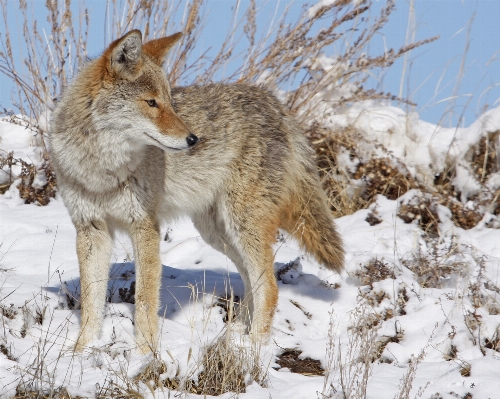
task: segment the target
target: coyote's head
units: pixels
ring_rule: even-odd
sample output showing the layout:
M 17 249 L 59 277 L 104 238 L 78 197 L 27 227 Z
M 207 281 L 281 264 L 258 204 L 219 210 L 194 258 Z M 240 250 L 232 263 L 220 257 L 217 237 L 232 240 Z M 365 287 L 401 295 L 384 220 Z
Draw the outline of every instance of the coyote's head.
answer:
M 172 107 L 170 85 L 162 66 L 168 51 L 182 36 L 179 32 L 171 36 L 153 40 L 143 44 L 141 31 L 133 30 L 111 43 L 95 64 L 95 72 L 99 74 L 100 87 L 96 90 L 92 115 L 94 121 L 100 128 L 117 132 L 130 142 L 132 146 L 153 145 L 168 151 L 179 151 L 195 145 L 198 139 L 175 113 Z

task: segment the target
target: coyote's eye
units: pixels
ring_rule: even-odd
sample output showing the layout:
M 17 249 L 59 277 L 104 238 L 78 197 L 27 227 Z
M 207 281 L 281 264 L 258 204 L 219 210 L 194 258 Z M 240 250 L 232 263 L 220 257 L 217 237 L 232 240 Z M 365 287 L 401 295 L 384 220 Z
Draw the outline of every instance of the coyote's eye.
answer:
M 154 99 L 149 99 L 151 100 L 145 100 L 150 107 L 154 107 L 158 108 L 158 104 L 157 103 Z

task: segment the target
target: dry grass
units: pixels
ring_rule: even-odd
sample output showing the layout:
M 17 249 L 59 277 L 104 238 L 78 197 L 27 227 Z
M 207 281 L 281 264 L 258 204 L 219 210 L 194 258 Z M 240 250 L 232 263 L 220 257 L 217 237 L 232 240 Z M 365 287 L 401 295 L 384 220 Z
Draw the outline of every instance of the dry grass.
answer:
M 400 381 L 398 392 L 393 399 L 410 399 L 410 392 L 413 386 L 413 382 L 415 377 L 418 366 L 426 356 L 426 352 L 427 346 L 420 351 L 420 353 L 416 356 L 412 355 L 407 372 L 405 374 Z M 418 398 L 422 396 L 429 383 L 424 387 L 419 388 L 414 398 Z
M 282 368 L 288 368 L 291 372 L 300 374 L 308 376 L 312 376 L 316 375 L 323 376 L 324 374 L 324 370 L 321 366 L 321 362 L 318 360 L 310 358 L 311 357 L 300 358 L 302 351 L 295 349 L 285 349 L 282 354 L 278 355 L 278 360 L 275 362 Z
M 377 350 L 377 333 L 381 326 L 376 317 L 369 311 L 370 307 L 366 305 L 364 298 L 359 296 L 357 307 L 350 314 L 348 332 L 348 341 L 345 345 L 337 341 L 333 312 L 330 313 L 330 326 L 327 346 L 325 380 L 322 395 L 326 397 L 331 397 L 336 393 L 344 399 L 350 399 L 365 398 L 368 384 L 373 366 L 374 356 Z
M 390 158 L 372 158 L 365 164 L 361 164 L 354 176 L 355 179 L 364 179 L 366 182 L 366 188 L 363 195 L 370 204 L 376 195 L 380 194 L 394 201 L 411 189 L 417 187 L 416 183 L 409 173 L 400 171 L 405 165 L 393 165 Z
M 264 364 L 261 355 L 261 342 L 255 342 L 248 337 L 241 334 L 242 327 L 234 316 L 240 314 L 246 303 L 238 303 L 238 312 L 235 306 L 233 291 L 225 302 L 227 311 L 224 329 L 218 337 L 204 348 L 201 357 L 183 379 L 165 380 L 166 386 L 185 392 L 195 393 L 199 395 L 220 395 L 227 392 L 244 393 L 246 386 L 255 381 L 262 386 L 266 385 L 268 364 Z
M 26 391 L 22 389 L 18 389 L 13 399 L 80 399 L 80 396 L 71 396 L 68 392 L 66 388 L 60 387 L 52 392 L 46 393 L 42 393 L 39 391 Z
M 425 244 L 426 248 L 422 248 L 420 244 L 409 259 L 402 260 L 403 265 L 415 273 L 417 282 L 424 288 L 441 288 L 443 284 L 449 280 L 451 276 L 466 278 L 467 277 L 469 265 L 462 261 L 457 261 L 454 256 L 464 249 L 455 244 L 453 237 L 449 240 L 441 243 L 435 236 L 425 236 L 426 239 Z
M 119 393 L 124 395 L 133 392 L 137 392 L 139 382 L 146 384 L 152 392 L 157 389 L 167 389 L 189 394 L 206 395 L 212 395 L 217 396 L 227 392 L 243 393 L 248 385 L 255 381 L 262 386 L 266 386 L 268 364 L 264 364 L 261 355 L 261 345 L 257 342 L 253 342 L 247 337 L 241 335 L 239 325 L 234 317 L 236 312 L 235 307 L 234 296 L 230 295 L 222 302 L 227 312 L 224 329 L 215 340 L 204 347 L 201 353 L 200 359 L 196 360 L 185 376 L 178 375 L 172 378 L 165 378 L 160 375 L 167 371 L 166 365 L 160 360 L 156 359 L 143 370 L 132 382 L 123 380 L 120 384 L 110 382 L 103 392 L 102 397 L 106 397 L 107 392 L 115 392 L 115 396 Z
M 389 278 L 391 279 L 395 279 L 394 271 L 387 261 L 381 260 L 377 258 L 374 258 L 355 272 L 355 276 L 360 280 L 362 285 L 368 285 L 373 286 L 373 282 L 381 281 Z
M 39 147 L 40 158 L 37 162 L 14 157 L 13 152 L 6 152 L 0 149 L 0 171 L 7 175 L 7 179 L 3 178 L 2 180 L 6 180 L 0 187 L 0 194 L 5 193 L 16 179 L 20 179 L 17 185 L 20 197 L 25 201 L 25 204 L 35 203 L 39 205 L 47 205 L 50 201 L 50 199 L 55 197 L 57 182 L 55 175 L 52 169 L 48 153 L 46 149 L 41 128 L 36 124 L 32 123 L 29 119 L 10 114 L 4 121 L 20 126 L 32 132 L 35 143 Z M 22 170 L 18 173 L 14 173 L 12 168 L 17 166 Z
M 196 385 L 192 384 L 190 391 L 202 395 L 219 395 L 226 392 L 232 392 L 239 393 L 244 392 L 247 385 L 254 381 L 258 382 L 261 385 L 265 385 L 266 373 L 266 369 L 261 363 L 259 356 L 259 348 L 241 344 L 241 342 L 235 342 L 230 333 L 227 333 L 213 344 L 206 348 L 202 359 L 203 371 L 198 375 Z
M 429 195 L 420 192 L 402 203 L 398 210 L 398 216 L 406 223 L 416 222 L 424 232 L 429 235 L 436 236 L 439 234 L 439 217 L 437 213 L 437 200 Z
M 346 150 L 350 159 L 357 159 L 358 157 L 356 150 L 357 145 L 356 140 L 360 138 L 360 134 L 353 129 L 340 129 L 337 131 L 331 131 L 322 127 L 319 123 L 313 123 L 306 131 L 306 136 L 315 150 L 316 154 L 316 161 L 323 187 L 327 193 L 332 213 L 335 217 L 338 217 L 353 213 L 368 206 L 368 202 L 362 195 L 365 187 L 353 184 L 353 173 L 342 166 L 338 160 L 339 154 Z

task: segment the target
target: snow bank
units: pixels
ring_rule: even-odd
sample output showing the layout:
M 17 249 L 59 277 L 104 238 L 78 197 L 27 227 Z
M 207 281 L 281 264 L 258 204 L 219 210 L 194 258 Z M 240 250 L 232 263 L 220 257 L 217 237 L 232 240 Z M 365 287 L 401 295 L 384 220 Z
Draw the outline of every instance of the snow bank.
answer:
M 470 392 L 477 398 L 497 398 L 500 358 L 498 350 L 500 317 L 500 277 L 498 273 L 500 254 L 500 231 L 480 224 L 469 230 L 464 230 L 450 222 L 450 212 L 439 212 L 441 237 L 428 237 L 416 222 L 406 223 L 396 215 L 406 197 L 392 201 L 380 195 L 371 207 L 336 220 L 347 250 L 345 270 L 340 276 L 318 264 L 288 238 L 276 244 L 276 269 L 294 260 L 294 266 L 278 280 L 279 300 L 270 343 L 264 350 L 271 359 L 267 387 L 252 384 L 240 398 L 315 398 L 318 391 L 339 398 L 339 368 L 333 369 L 325 389 L 323 376 L 305 376 L 278 368 L 274 360 L 286 347 L 300 349 L 302 358 L 318 359 L 326 368 L 329 332 L 333 328 L 336 347 L 345 355 L 351 335 L 350 314 L 361 302 L 368 303 L 367 312 L 378 320 L 376 327 L 377 340 L 383 344 L 369 377 L 367 399 L 393 398 L 413 356 L 424 350 L 427 355 L 418 367 L 411 396 L 421 387 L 426 387 L 424 397 L 457 398 Z M 133 322 L 134 305 L 123 300 L 118 290 L 128 289 L 135 278 L 129 241 L 124 237 L 117 237 L 112 260 L 108 303 L 102 336 L 82 355 L 73 354 L 72 348 L 79 332 L 80 312 L 70 298 L 78 295 L 79 278 L 74 229 L 62 201 L 57 198 L 45 207 L 19 204 L 11 188 L 10 194 L 0 196 L 0 298 L 2 325 L 0 339 L 0 398 L 12 398 L 19 383 L 28 381 L 40 388 L 65 386 L 73 396 L 92 397 L 110 381 L 123 386 L 152 360 L 134 353 Z M 183 220 L 162 229 L 169 232 L 169 241 L 161 242 L 162 275 L 160 356 L 167 366 L 163 379 L 187 376 L 201 357 L 203 348 L 217 337 L 223 328 L 225 311 L 218 303 L 230 284 L 237 296 L 243 295 L 243 283 L 230 259 L 205 244 L 189 220 Z M 457 161 L 456 184 L 468 197 L 478 189 L 467 178 L 467 153 L 485 135 L 500 129 L 500 107 L 490 111 L 468 128 L 445 129 L 421 121 L 416 114 L 408 115 L 400 109 L 367 102 L 328 117 L 330 128 L 353 126 L 368 138 L 361 150 L 377 154 L 381 147 L 403 161 L 414 175 L 422 179 L 431 179 L 444 168 L 447 157 Z M 16 157 L 32 160 L 38 156 L 32 133 L 23 127 L 0 121 L 0 148 L 5 151 L 14 150 Z M 363 286 L 358 276 L 374 258 L 390 270 L 393 276 L 379 280 Z M 379 223 L 371 225 L 366 218 L 376 210 Z M 153 397 L 144 384 L 138 387 L 146 397 Z M 155 397 L 169 396 L 167 390 L 157 389 Z M 338 390 L 337 397 L 329 387 L 329 383 Z M 333 308 L 333 327 L 330 321 Z

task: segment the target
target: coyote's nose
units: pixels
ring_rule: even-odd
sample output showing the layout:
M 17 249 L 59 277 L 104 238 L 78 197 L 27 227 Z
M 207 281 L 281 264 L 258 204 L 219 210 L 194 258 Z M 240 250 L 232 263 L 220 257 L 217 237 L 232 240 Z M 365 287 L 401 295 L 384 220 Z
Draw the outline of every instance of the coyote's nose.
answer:
M 193 134 L 190 134 L 186 139 L 188 146 L 191 147 L 195 145 L 198 141 L 199 140 L 198 137 Z

